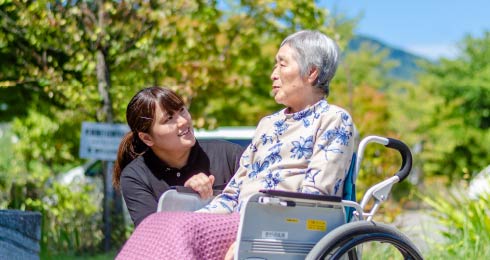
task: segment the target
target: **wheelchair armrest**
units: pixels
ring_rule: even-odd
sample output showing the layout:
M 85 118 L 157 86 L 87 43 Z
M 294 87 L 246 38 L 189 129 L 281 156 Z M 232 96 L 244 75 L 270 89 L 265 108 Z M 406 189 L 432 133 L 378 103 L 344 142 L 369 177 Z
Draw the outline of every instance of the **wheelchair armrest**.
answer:
M 182 186 L 172 186 L 169 188 L 175 190 L 179 193 L 196 194 L 198 194 L 198 192 L 197 192 L 191 188 L 186 187 Z M 213 197 L 218 195 L 221 194 L 222 190 L 220 189 L 214 189 L 217 187 L 213 187 L 213 192 Z
M 342 198 L 338 196 L 311 194 L 298 192 L 294 192 L 278 190 L 259 190 L 259 192 L 273 196 L 285 197 L 290 198 L 304 199 L 322 201 L 337 202 L 341 202 Z
M 194 211 L 199 209 L 206 205 L 217 195 L 222 192 L 218 190 L 213 190 L 213 197 L 206 199 L 202 199 L 198 193 L 190 188 L 185 187 L 181 186 L 172 186 L 169 190 L 163 193 L 160 197 L 158 201 L 157 208 L 157 212 L 166 211 Z

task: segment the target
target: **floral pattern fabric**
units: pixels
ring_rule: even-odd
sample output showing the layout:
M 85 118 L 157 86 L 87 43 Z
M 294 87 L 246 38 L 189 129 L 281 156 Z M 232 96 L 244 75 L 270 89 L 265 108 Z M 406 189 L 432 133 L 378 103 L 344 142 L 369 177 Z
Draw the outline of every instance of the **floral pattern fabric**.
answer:
M 345 110 L 337 106 L 329 104 L 323 99 L 305 110 L 291 114 L 286 113 L 285 109 L 263 118 L 258 124 L 253 140 L 244 152 L 240 161 L 240 167 L 225 189 L 208 205 L 198 212 L 225 213 L 239 211 L 242 201 L 252 194 L 261 189 L 270 189 L 301 192 L 315 194 L 324 194 L 341 196 L 344 179 L 348 171 L 353 155 L 357 146 L 357 133 L 351 117 Z

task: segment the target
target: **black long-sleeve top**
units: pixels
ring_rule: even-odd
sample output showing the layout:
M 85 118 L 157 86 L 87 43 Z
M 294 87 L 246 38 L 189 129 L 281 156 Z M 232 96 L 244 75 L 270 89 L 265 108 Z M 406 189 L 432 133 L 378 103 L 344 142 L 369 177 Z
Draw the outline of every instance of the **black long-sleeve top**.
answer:
M 192 147 L 187 164 L 181 169 L 172 168 L 160 160 L 150 149 L 143 155 L 130 162 L 122 171 L 120 182 L 122 194 L 133 222 L 136 226 L 146 217 L 156 211 L 159 197 L 172 186 L 177 186 L 182 185 L 192 176 L 201 172 L 215 177 L 214 187 L 219 186 L 223 187 L 232 177 L 238 168 L 240 157 L 244 149 L 242 146 L 227 141 L 219 140 L 200 140 Z

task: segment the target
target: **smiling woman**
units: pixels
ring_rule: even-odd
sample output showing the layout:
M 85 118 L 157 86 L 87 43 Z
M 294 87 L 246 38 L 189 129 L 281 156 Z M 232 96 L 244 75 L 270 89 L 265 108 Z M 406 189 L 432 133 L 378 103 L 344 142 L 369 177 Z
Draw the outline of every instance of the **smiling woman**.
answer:
M 210 140 L 196 141 L 192 124 L 192 119 L 182 99 L 175 93 L 169 89 L 158 87 L 150 87 L 139 91 L 128 104 L 126 115 L 127 121 L 131 131 L 124 136 L 119 147 L 118 155 L 114 168 L 113 183 L 115 188 L 120 188 L 133 222 L 136 226 L 147 216 L 156 211 L 159 197 L 172 186 L 181 185 L 191 188 L 196 191 L 204 198 L 211 197 L 213 185 L 224 186 L 231 178 L 237 169 L 239 159 L 243 149 L 240 145 L 221 140 Z
M 150 129 L 148 133 L 144 132 L 138 132 L 139 139 L 144 142 L 146 146 L 151 147 L 153 152 L 160 158 L 165 158 L 165 160 L 168 164 L 177 168 L 181 168 L 186 164 L 186 160 L 190 152 L 190 148 L 194 145 L 196 141 L 191 129 L 191 117 L 188 111 L 183 105 L 176 111 L 164 111 L 158 106 L 155 107 L 155 121 Z

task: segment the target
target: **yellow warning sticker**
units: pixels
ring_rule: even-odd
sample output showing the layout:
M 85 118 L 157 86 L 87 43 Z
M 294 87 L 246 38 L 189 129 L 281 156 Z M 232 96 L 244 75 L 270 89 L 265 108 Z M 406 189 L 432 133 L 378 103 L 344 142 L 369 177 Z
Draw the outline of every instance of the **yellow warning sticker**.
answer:
M 325 232 L 327 228 L 327 224 L 326 221 L 322 220 L 307 219 L 306 222 L 306 229 L 312 231 L 321 231 Z
M 299 219 L 295 218 L 286 218 L 286 222 L 289 223 L 299 223 Z

